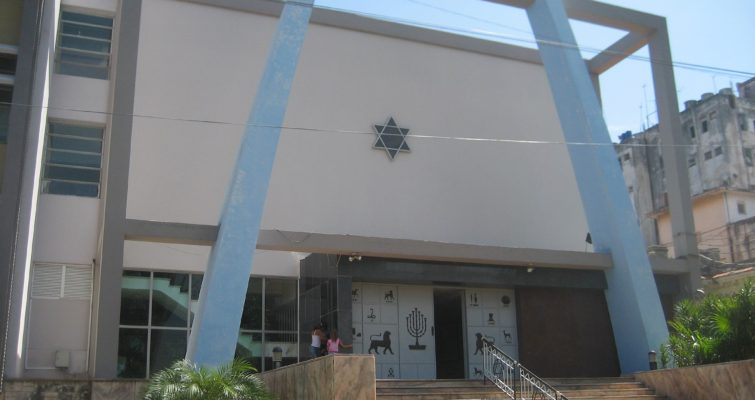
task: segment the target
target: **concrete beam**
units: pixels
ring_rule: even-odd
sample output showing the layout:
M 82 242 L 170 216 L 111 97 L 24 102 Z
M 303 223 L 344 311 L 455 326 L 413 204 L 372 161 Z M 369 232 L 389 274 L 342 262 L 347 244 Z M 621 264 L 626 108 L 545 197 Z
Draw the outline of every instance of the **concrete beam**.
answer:
M 274 230 L 263 230 L 258 234 L 257 249 L 264 250 L 327 254 L 356 254 L 368 257 L 390 258 L 395 259 L 487 265 L 552 268 L 578 270 L 606 271 L 612 268 L 611 255 L 596 253 L 526 248 L 513 248 L 497 246 L 488 246 L 360 236 Z M 129 219 L 126 222 L 125 233 L 126 240 L 150 242 L 212 246 L 217 238 L 218 226 L 162 222 Z M 661 274 L 679 275 L 688 273 L 687 261 L 670 259 L 656 256 L 650 256 L 653 272 Z
M 608 287 L 606 295 L 622 372 L 627 373 L 648 369 L 646 353 L 650 350 L 658 350 L 668 336 L 665 320 L 644 242 L 619 167 L 615 161 L 615 152 L 586 65 L 581 57 L 563 4 L 558 0 L 537 0 L 526 10 L 537 39 L 566 142 L 589 143 L 593 146 L 567 146 L 596 252 L 611 254 L 614 268 L 606 272 Z
M 630 9 L 589 0 L 563 0 L 564 7 L 569 18 L 575 19 L 617 29 L 640 33 L 648 33 L 655 29 L 663 18 L 650 14 Z M 534 2 L 531 0 L 486 0 L 492 2 L 519 8 L 527 8 Z
M 95 285 L 92 328 L 93 327 L 90 357 L 94 378 L 111 379 L 117 377 L 118 353 L 118 344 L 120 308 L 128 183 L 134 107 L 142 0 L 120 2 L 120 25 L 115 70 L 113 100 L 113 114 L 110 121 L 109 154 L 106 170 L 105 193 L 101 194 L 105 204 L 104 209 L 102 241 L 99 258 L 94 276 L 98 281 Z
M 202 366 L 215 367 L 233 360 L 237 344 L 239 326 L 263 213 L 272 170 L 290 92 L 313 5 L 313 0 L 298 0 L 285 3 L 250 113 L 221 218 L 219 232 L 201 288 L 197 313 L 192 326 L 186 358 Z
M 183 244 L 212 246 L 217 239 L 219 227 L 214 225 L 202 225 L 179 223 L 160 222 L 140 220 L 127 219 L 125 227 L 125 239 L 133 241 L 155 242 L 164 243 Z
M 638 34 L 633 32 L 630 32 L 600 53 L 588 61 L 588 68 L 592 74 L 600 74 L 608 70 L 634 53 L 648 43 L 647 36 Z
M 685 143 L 679 117 L 678 102 L 669 40 L 664 18 L 661 25 L 650 38 L 649 47 L 654 88 L 659 121 L 659 132 L 661 139 L 661 152 L 664 162 L 664 167 L 671 219 L 672 240 L 676 257 L 690 260 L 687 280 L 682 283 L 682 292 L 689 296 L 693 295 L 701 286 L 700 275 L 700 263 L 698 258 L 697 241 L 691 203 L 691 192 L 688 171 L 687 148 L 675 145 Z

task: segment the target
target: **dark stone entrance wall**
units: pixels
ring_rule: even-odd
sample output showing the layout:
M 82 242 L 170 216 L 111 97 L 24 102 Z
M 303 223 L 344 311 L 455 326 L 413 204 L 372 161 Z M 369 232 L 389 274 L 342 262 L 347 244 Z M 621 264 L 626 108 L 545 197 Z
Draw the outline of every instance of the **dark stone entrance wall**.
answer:
M 520 362 L 540 377 L 596 377 L 619 376 L 620 371 L 613 333 L 603 290 L 588 289 L 541 288 L 520 287 L 516 289 Z

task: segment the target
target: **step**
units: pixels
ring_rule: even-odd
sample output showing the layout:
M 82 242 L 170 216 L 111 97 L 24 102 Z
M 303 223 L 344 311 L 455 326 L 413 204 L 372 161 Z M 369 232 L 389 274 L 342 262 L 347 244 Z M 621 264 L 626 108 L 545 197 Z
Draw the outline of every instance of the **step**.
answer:
M 611 390 L 630 389 L 643 388 L 645 387 L 642 383 L 638 382 L 606 383 L 596 383 L 592 384 L 588 383 L 564 384 L 554 384 L 549 382 L 549 384 L 555 388 L 560 391 L 571 390 L 578 390 L 582 389 L 589 390 L 593 390 L 602 389 Z
M 645 387 L 640 388 L 624 389 L 589 389 L 567 390 L 556 389 L 567 397 L 578 396 L 576 395 L 592 397 L 608 395 L 644 395 L 655 394 L 652 390 Z
M 376 379 L 376 385 L 378 388 L 385 387 L 412 387 L 410 388 L 419 387 L 482 387 L 486 386 L 482 380 L 445 379 L 433 380 L 411 380 L 381 379 Z M 492 386 L 492 384 L 488 382 L 487 386 Z

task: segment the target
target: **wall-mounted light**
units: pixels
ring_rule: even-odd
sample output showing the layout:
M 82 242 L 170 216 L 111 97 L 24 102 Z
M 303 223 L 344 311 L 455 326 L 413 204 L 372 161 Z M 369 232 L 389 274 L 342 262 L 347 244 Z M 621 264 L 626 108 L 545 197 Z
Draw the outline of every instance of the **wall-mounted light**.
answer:
M 355 254 L 357 253 L 352 253 L 352 255 L 348 257 L 349 262 L 357 261 L 361 261 L 362 258 L 361 255 Z
M 653 349 L 648 353 L 649 369 L 652 370 L 657 370 L 658 365 L 657 362 L 657 358 L 656 353 Z

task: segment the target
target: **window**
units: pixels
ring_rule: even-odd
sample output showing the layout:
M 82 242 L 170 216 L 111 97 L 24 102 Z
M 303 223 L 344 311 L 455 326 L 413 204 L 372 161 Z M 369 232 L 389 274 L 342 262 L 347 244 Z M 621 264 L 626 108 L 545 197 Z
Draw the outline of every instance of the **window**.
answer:
M 712 159 L 712 152 L 710 151 L 708 151 L 704 153 L 704 156 L 705 160 L 709 160 Z
M 696 159 L 694 158 L 690 158 L 688 162 L 688 166 L 691 167 L 695 166 L 696 164 Z
M 99 193 L 103 128 L 82 126 L 51 122 L 48 126 L 48 133 L 46 147 L 42 185 L 43 192 L 51 194 L 72 195 L 90 197 L 98 197 Z
M 703 120 L 702 123 L 702 131 L 703 133 L 708 132 L 708 122 L 707 120 Z
M 690 126 L 689 129 L 690 136 L 691 138 L 695 138 L 695 128 L 694 126 Z
M 0 42 L 0 191 L 2 188 L 2 181 L 4 173 L 7 147 L 13 89 L 15 78 L 17 55 L 17 47 L 12 45 L 7 45 Z M 6 6 L 4 2 L 0 7 L 0 15 L 3 15 L 3 10 L 13 15 L 16 10 L 14 10 L 15 5 L 11 3 Z M 11 39 L 8 35 L 12 36 L 18 32 L 8 32 L 3 36 L 3 23 L 0 21 L 0 39 L 4 38 Z M 9 19 L 3 19 L 4 22 L 10 25 L 16 25 Z M 19 11 L 21 8 L 21 1 L 17 5 Z
M 111 43 L 113 20 L 109 18 L 73 12 L 63 10 L 61 14 L 59 32 L 56 53 L 56 73 L 99 79 L 108 79 L 109 72 Z
M 743 151 L 744 161 L 747 167 L 748 166 L 753 166 L 752 148 L 744 148 Z
M 714 149 L 714 155 L 717 156 L 721 155 L 722 153 L 722 147 L 719 146 Z
M 633 193 L 633 186 L 631 185 L 627 187 L 628 191 L 630 194 Z
M 3 179 L 7 147 L 7 140 L 9 128 L 10 115 L 12 96 L 12 87 L 0 85 L 0 189 L 2 186 L 2 179 Z
M 184 357 L 187 349 L 189 333 L 198 301 L 203 275 L 186 273 L 124 270 L 122 283 L 117 375 L 121 378 L 145 378 Z M 294 279 L 250 277 L 241 320 L 236 356 L 245 358 L 260 371 L 272 369 L 272 348 L 277 347 L 284 349 L 283 366 L 298 362 L 298 281 Z
M 628 161 L 631 159 L 631 155 L 629 153 L 625 153 L 623 156 L 623 160 Z
M 746 215 L 746 206 L 744 202 L 737 202 L 737 206 L 738 214 L 742 215 Z

